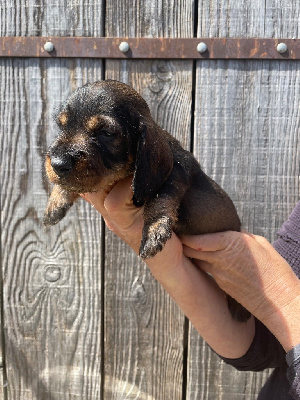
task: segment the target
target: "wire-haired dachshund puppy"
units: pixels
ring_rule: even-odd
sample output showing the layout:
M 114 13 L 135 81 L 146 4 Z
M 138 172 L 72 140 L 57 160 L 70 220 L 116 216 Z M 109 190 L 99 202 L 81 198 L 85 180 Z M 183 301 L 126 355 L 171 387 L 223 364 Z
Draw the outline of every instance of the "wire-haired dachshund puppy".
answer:
M 229 230 L 240 231 L 240 221 L 232 201 L 219 185 L 206 175 L 191 153 L 183 149 L 177 140 L 156 124 L 152 118 L 147 104 L 139 94 L 130 87 L 117 81 L 100 81 L 80 87 L 63 103 L 56 117 L 60 130 L 60 134 L 47 153 L 45 166 L 48 177 L 55 185 L 45 212 L 44 225 L 53 225 L 60 221 L 81 193 L 97 191 L 100 187 L 108 191 L 120 180 L 133 174 L 133 203 L 137 206 L 144 206 L 144 225 L 140 250 L 141 258 L 146 259 L 154 256 L 161 250 L 174 231 L 177 235 L 210 233 Z M 240 321 L 246 321 L 251 314 L 231 298 L 228 298 L 229 308 L 233 317 Z

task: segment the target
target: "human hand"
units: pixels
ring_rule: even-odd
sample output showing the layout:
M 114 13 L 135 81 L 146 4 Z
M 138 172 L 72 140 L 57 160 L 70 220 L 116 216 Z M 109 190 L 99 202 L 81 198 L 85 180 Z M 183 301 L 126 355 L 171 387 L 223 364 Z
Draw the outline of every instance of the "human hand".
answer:
M 188 236 L 181 238 L 184 245 L 184 254 L 194 259 L 194 263 L 202 270 L 211 274 L 222 289 L 234 298 L 265 324 L 278 339 L 287 351 L 300 342 L 300 331 L 299 327 L 300 313 L 300 281 L 287 263 L 276 251 L 267 240 L 259 236 L 252 235 L 246 232 L 241 233 L 235 232 L 224 232 L 199 236 Z
M 103 217 L 108 228 L 115 233 L 128 244 L 133 248 L 135 252 L 138 252 L 140 241 L 143 224 L 143 209 L 134 206 L 132 200 L 133 194 L 131 186 L 132 181 L 132 177 L 129 177 L 119 182 L 108 192 L 100 190 L 96 192 L 86 193 L 80 196 L 91 204 Z
M 142 235 L 143 223 L 143 207 L 138 208 L 134 206 L 132 201 L 133 193 L 131 186 L 132 181 L 132 177 L 128 177 L 115 185 L 109 193 L 102 191 L 87 193 L 81 196 L 90 203 L 103 217 L 108 228 L 116 234 L 130 246 L 138 255 Z M 174 269 L 177 264 L 180 263 L 183 256 L 182 245 L 180 241 L 175 234 L 166 243 L 163 254 L 160 253 L 154 258 L 147 260 L 147 264 L 152 267 L 151 271 L 157 280 L 163 281 L 166 280 L 170 283 L 170 268 Z
M 174 233 L 164 247 L 155 257 L 145 260 L 152 274 L 162 285 L 183 311 L 200 334 L 218 354 L 228 358 L 237 358 L 245 354 L 251 344 L 254 334 L 254 322 L 252 318 L 246 323 L 239 323 L 231 318 L 227 305 L 226 297 L 210 276 L 196 267 L 190 259 L 184 255 L 182 243 Z M 143 224 L 143 208 L 136 208 L 132 202 L 131 177 L 120 182 L 108 193 L 104 192 L 88 193 L 82 196 L 94 206 L 102 215 L 108 227 L 120 237 L 138 253 L 141 239 Z

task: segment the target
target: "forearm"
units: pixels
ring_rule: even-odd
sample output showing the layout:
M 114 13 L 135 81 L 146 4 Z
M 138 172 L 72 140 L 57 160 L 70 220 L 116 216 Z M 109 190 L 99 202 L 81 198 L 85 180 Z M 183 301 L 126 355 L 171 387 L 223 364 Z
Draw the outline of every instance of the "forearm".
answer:
M 210 276 L 196 267 L 189 259 L 182 255 L 182 251 L 174 252 L 175 247 L 181 249 L 181 242 L 174 234 L 171 239 L 167 243 L 165 249 L 155 257 L 147 261 L 148 266 L 154 276 L 162 285 L 188 318 L 199 333 L 215 352 L 227 358 L 238 358 L 245 354 L 250 346 L 254 336 L 255 330 L 253 317 L 245 323 L 240 323 L 232 319 L 228 309 L 226 297 L 224 293 Z M 180 243 L 173 243 L 176 241 Z
M 271 332 L 275 335 L 285 350 L 287 352 L 300 343 L 300 329 L 299 325 L 300 317 L 300 284 L 297 277 L 292 277 L 283 281 L 280 289 L 277 293 L 277 299 L 271 298 L 270 310 L 274 310 L 270 314 L 266 316 L 262 322 L 266 325 Z
M 232 318 L 228 309 L 226 294 L 221 290 L 212 277 L 200 269 L 188 258 L 183 255 L 181 242 L 177 236 L 173 234 L 170 240 L 168 240 L 163 250 L 154 257 L 145 261 L 153 276 L 163 287 L 184 313 L 198 332 L 214 351 L 221 356 L 228 358 L 238 358 L 244 355 L 251 345 L 255 332 L 254 317 L 244 323 L 240 323 Z M 137 230 L 134 235 L 120 231 L 118 233 L 133 249 L 138 254 L 140 239 L 140 235 Z
M 175 234 L 167 242 L 163 250 L 154 257 L 147 260 L 147 264 L 153 275 L 162 285 L 179 306 L 198 331 L 216 352 L 226 357 L 237 358 L 244 354 L 250 346 L 254 333 L 254 325 L 252 319 L 246 323 L 239 323 L 233 320 L 228 310 L 226 297 L 223 292 L 207 274 L 196 267 L 183 253 L 182 243 Z M 143 210 L 132 206 L 132 193 L 129 188 L 129 181 L 122 181 L 108 195 L 90 194 L 87 198 L 104 217 L 108 226 L 138 253 L 141 239 L 143 224 Z
M 286 351 L 300 342 L 300 330 L 298 325 L 300 318 L 300 285 L 299 280 L 289 265 L 274 249 L 266 239 L 246 233 L 227 232 L 223 233 L 183 238 L 186 245 L 184 252 L 189 257 L 196 258 L 200 268 L 211 273 L 220 287 L 244 306 L 266 326 L 277 338 Z

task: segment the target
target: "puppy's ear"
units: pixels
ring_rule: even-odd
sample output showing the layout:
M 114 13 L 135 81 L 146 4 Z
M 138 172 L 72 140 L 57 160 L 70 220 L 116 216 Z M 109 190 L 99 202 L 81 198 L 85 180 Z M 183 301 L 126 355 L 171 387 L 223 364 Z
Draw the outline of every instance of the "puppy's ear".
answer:
M 73 204 L 73 202 L 80 196 L 75 193 L 71 193 L 64 190 L 59 186 L 55 185 L 49 199 L 45 212 L 43 221 L 45 226 L 49 226 L 54 225 L 60 221 L 65 215 L 68 210 Z
M 145 200 L 157 192 L 168 177 L 172 170 L 173 166 L 173 155 L 168 140 L 167 135 L 161 128 L 156 125 L 150 126 L 142 123 L 140 127 L 141 131 L 138 143 L 135 168 L 132 187 L 133 187 L 133 201 L 136 206 L 140 206 L 144 204 Z

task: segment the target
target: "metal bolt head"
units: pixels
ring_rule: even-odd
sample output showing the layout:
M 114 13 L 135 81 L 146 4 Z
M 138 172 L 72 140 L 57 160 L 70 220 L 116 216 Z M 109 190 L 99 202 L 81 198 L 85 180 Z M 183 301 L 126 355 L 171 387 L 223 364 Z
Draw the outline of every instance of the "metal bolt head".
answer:
M 119 46 L 120 51 L 124 53 L 128 52 L 130 48 L 129 44 L 127 43 L 129 42 L 121 42 Z
M 279 43 L 277 46 L 277 51 L 282 54 L 283 52 L 284 54 L 287 50 L 287 45 L 284 43 Z
M 54 46 L 53 43 L 48 41 L 48 43 L 47 41 L 44 45 L 44 50 L 48 52 L 49 53 L 50 53 L 54 50 Z
M 207 46 L 204 42 L 200 42 L 197 46 L 197 50 L 199 53 L 203 53 L 207 51 Z

